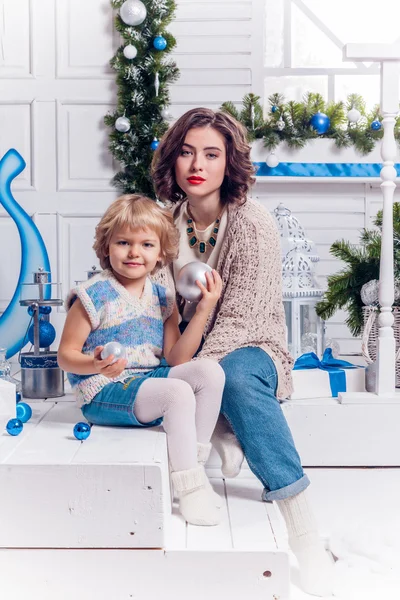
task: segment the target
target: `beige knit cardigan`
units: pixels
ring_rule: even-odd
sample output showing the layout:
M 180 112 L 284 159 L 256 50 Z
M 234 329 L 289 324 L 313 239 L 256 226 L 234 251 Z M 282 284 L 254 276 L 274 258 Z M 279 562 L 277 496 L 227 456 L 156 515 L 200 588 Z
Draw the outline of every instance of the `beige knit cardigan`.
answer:
M 224 239 L 220 252 L 217 268 L 223 283 L 221 297 L 208 318 L 204 332 L 204 344 L 198 356 L 219 361 L 228 354 L 237 349 L 250 346 L 260 347 L 270 355 L 274 362 L 278 375 L 278 385 L 277 396 L 281 399 L 289 397 L 292 391 L 291 371 L 293 366 L 293 360 L 287 349 L 285 317 L 282 300 L 282 294 L 280 241 L 277 227 L 273 218 L 262 206 L 249 199 L 240 207 L 228 205 L 228 221 Z M 174 290 L 175 289 L 171 269 L 162 269 L 153 278 Z M 172 208 L 175 219 L 179 213 L 182 202 Z

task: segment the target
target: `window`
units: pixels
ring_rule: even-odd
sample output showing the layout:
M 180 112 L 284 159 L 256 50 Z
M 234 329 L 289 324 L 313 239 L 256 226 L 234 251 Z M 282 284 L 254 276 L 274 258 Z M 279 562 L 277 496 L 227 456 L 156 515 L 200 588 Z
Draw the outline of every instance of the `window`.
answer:
M 371 5 L 360 0 L 337 0 L 333 3 L 325 0 L 264 0 L 265 15 L 263 76 L 264 88 L 257 93 L 262 93 L 266 103 L 269 95 L 275 92 L 282 92 L 288 100 L 301 100 L 306 91 L 320 92 L 327 100 L 345 100 L 349 93 L 360 93 L 366 101 L 368 108 L 379 102 L 379 64 L 342 62 L 342 48 L 348 42 L 400 42 L 399 28 L 400 16 L 400 4 L 392 0 L 380 0 L 378 11 Z M 382 20 L 382 14 L 388 17 Z

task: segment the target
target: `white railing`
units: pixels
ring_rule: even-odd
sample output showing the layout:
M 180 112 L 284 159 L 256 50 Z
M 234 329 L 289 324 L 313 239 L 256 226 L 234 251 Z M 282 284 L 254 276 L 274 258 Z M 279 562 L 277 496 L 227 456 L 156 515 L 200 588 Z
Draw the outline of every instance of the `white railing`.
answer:
M 399 108 L 399 78 L 400 44 L 347 44 L 343 50 L 344 60 L 355 62 L 379 62 L 381 66 L 381 111 L 383 115 L 383 123 L 384 133 L 381 148 L 381 154 L 383 165 L 380 174 L 382 182 L 383 207 L 382 242 L 381 250 L 379 290 L 380 315 L 379 320 L 379 333 L 377 353 L 377 379 L 376 394 L 362 393 L 354 394 L 346 393 L 342 395 L 342 402 L 398 402 L 400 398 L 395 392 L 395 340 L 392 326 L 393 322 L 392 306 L 394 299 L 393 229 L 393 200 L 395 188 L 396 171 L 394 166 L 397 150 L 394 134 L 394 127 Z

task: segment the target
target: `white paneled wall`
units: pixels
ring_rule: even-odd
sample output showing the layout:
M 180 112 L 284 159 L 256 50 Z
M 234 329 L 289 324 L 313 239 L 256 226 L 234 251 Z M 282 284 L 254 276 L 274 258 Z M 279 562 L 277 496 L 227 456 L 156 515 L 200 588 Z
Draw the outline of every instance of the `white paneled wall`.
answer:
M 105 208 L 117 193 L 108 183 L 117 168 L 107 149 L 108 137 L 102 118 L 115 104 L 116 90 L 108 62 L 119 43 L 113 25 L 113 15 L 107 0 L 0 0 L 0 155 L 12 147 L 17 148 L 28 164 L 13 186 L 14 195 L 26 211 L 33 216 L 43 236 L 50 256 L 53 279 L 62 282 L 63 294 L 97 262 L 92 249 L 94 228 Z M 171 90 L 171 111 L 176 118 L 192 107 L 201 105 L 216 109 L 227 99 L 239 104 L 245 93 L 262 91 L 264 0 L 178 0 L 177 17 L 169 28 L 178 40 L 174 56 L 182 76 Z M 321 260 L 318 266 L 321 282 L 340 265 L 329 256 L 329 244 L 341 237 L 357 242 L 360 229 L 368 224 L 380 205 L 380 191 L 363 184 L 258 183 L 253 194 L 271 210 L 281 201 L 297 214 L 311 239 L 316 241 Z M 0 207 L 0 253 L 8 259 L 0 261 L 0 311 L 6 307 L 14 291 L 19 272 L 20 254 L 19 241 L 15 225 Z M 341 313 L 333 318 L 328 334 L 340 339 L 343 351 L 359 351 L 359 341 L 351 340 Z M 63 313 L 53 315 L 53 322 L 61 328 Z

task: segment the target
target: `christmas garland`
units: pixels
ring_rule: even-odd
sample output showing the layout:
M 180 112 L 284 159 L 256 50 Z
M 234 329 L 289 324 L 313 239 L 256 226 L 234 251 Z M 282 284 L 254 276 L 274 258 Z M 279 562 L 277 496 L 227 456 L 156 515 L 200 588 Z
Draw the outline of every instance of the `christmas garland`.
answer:
M 241 111 L 231 102 L 222 103 L 221 110 L 228 112 L 243 124 L 247 129 L 249 141 L 257 139 L 262 139 L 266 148 L 273 151 L 281 142 L 286 142 L 290 148 L 303 148 L 311 140 L 318 138 L 327 138 L 333 140 L 338 148 L 345 148 L 353 146 L 359 152 L 364 155 L 370 153 L 374 148 L 377 140 L 383 137 L 382 118 L 378 104 L 371 111 L 367 111 L 365 102 L 361 96 L 356 94 L 348 95 L 346 103 L 342 101 L 326 103 L 321 94 L 309 92 L 305 94 L 303 102 L 291 101 L 287 102 L 282 94 L 276 93 L 268 97 L 269 109 L 266 118 L 260 101 L 260 97 L 253 94 L 244 95 Z M 395 138 L 400 144 L 400 117 L 396 120 L 394 132 Z
M 175 16 L 176 4 L 174 0 L 147 0 L 145 5 L 141 0 L 111 0 L 111 6 L 118 11 L 115 17 L 115 27 L 122 40 L 122 44 L 117 50 L 110 63 L 116 74 L 117 94 L 117 109 L 105 116 L 104 122 L 110 128 L 109 141 L 109 149 L 114 158 L 119 162 L 121 169 L 112 180 L 113 185 L 126 193 L 142 193 L 155 199 L 155 194 L 150 173 L 150 167 L 154 151 L 163 135 L 167 130 L 172 117 L 168 109 L 170 104 L 169 85 L 178 79 L 179 71 L 175 62 L 167 57 L 176 46 L 176 40 L 166 29 Z

